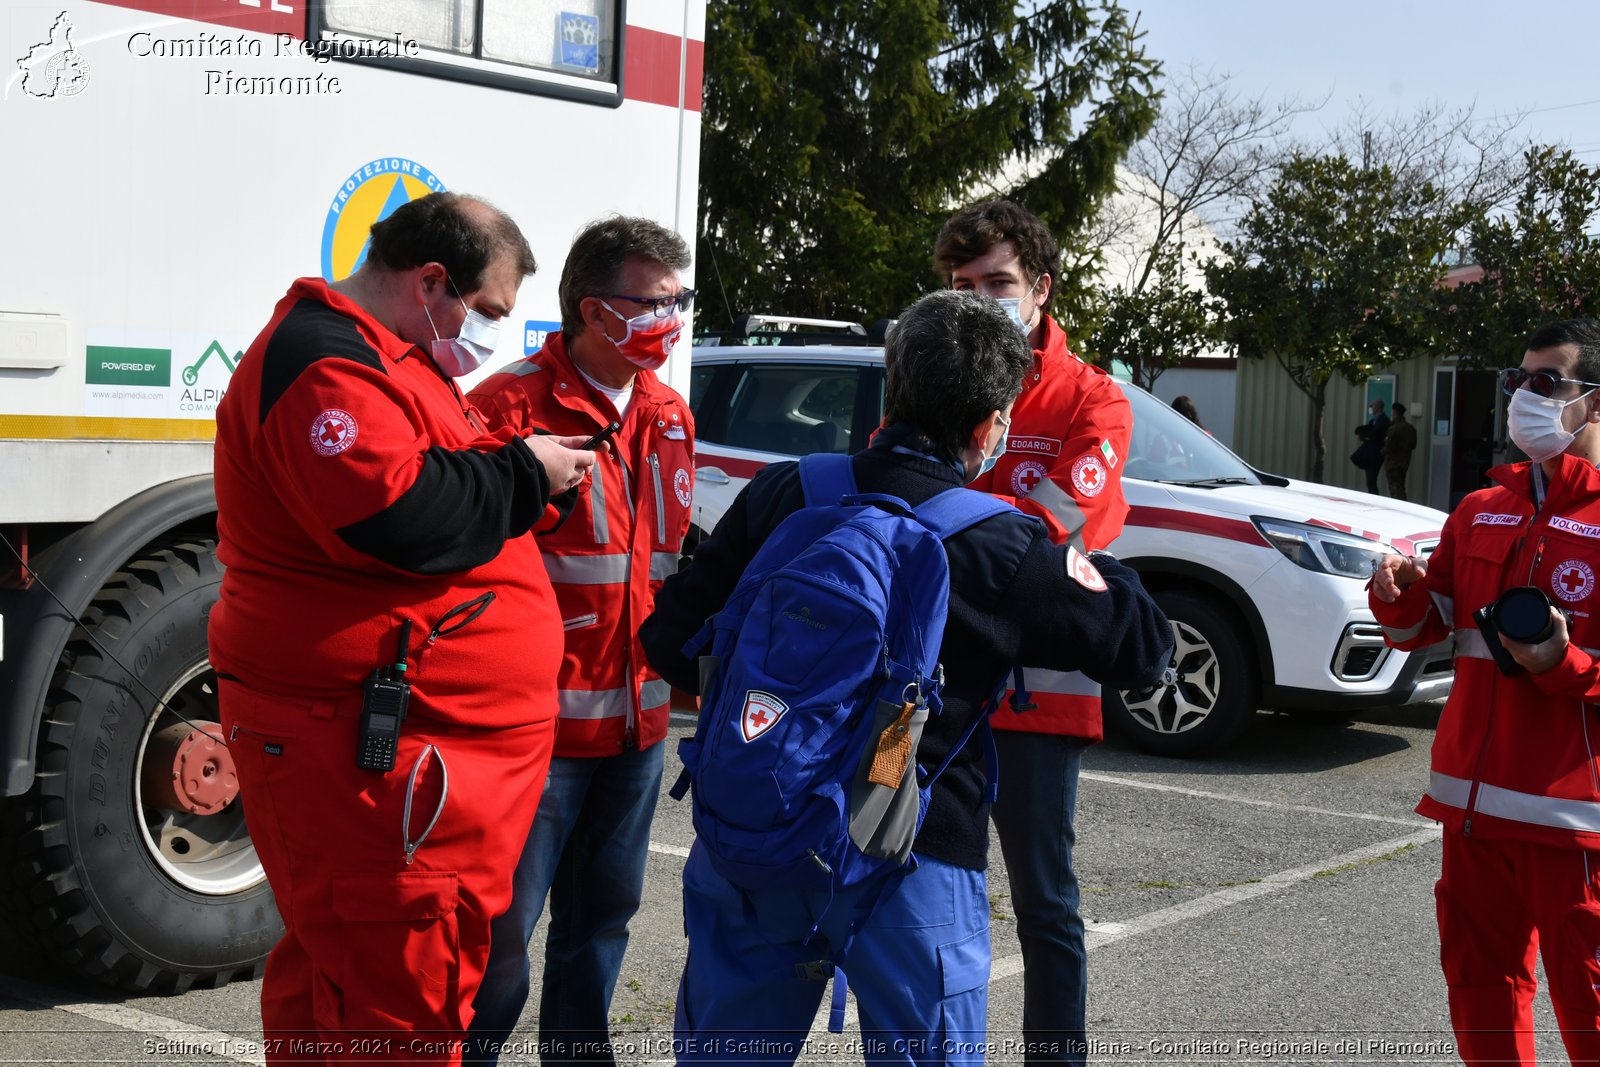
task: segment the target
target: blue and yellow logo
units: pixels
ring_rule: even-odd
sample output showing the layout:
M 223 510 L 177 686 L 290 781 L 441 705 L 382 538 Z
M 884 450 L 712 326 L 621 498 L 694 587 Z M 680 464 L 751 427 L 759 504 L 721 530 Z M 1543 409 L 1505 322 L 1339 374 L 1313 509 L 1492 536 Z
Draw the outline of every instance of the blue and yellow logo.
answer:
M 371 226 L 411 200 L 446 189 L 443 183 L 423 166 L 405 158 L 383 157 L 372 161 L 352 172 L 339 189 L 330 205 L 322 240 L 321 268 L 324 279 L 331 282 L 346 278 L 365 262 L 369 246 Z

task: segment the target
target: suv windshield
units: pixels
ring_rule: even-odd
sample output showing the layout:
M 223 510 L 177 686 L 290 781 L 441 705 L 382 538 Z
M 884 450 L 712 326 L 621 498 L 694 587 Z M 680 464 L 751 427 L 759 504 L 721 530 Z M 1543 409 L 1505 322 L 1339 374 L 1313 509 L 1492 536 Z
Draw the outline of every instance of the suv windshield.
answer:
M 1125 477 L 1176 483 L 1261 483 L 1251 468 L 1202 429 L 1142 389 L 1119 382 L 1132 407 L 1134 417 L 1130 452 L 1124 471 Z

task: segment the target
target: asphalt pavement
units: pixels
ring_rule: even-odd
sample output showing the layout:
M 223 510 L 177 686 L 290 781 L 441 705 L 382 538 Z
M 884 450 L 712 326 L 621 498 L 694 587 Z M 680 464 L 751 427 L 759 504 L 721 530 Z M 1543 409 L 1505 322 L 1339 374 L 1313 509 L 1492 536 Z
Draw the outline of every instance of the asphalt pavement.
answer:
M 1441 853 L 1437 827 L 1411 812 L 1426 775 L 1438 704 L 1372 711 L 1351 720 L 1263 713 L 1245 738 L 1222 757 L 1188 762 L 1144 755 L 1115 737 L 1087 752 L 1080 789 L 1077 857 L 1089 930 L 1091 1063 L 1456 1063 L 1438 962 L 1432 893 Z M 170 997 L 122 996 L 64 978 L 38 961 L 12 956 L 0 960 L 0 1063 L 262 1063 L 257 982 Z M 663 795 L 652 834 L 644 907 L 636 922 L 613 1007 L 614 1038 L 622 1065 L 670 1063 L 674 993 L 684 951 L 678 886 L 692 836 L 688 807 Z M 988 1062 L 1020 1063 L 1022 971 L 1004 866 L 996 844 L 990 874 L 993 955 Z M 819 1018 L 802 1064 L 860 1063 L 853 1009 L 844 1034 L 829 1034 Z M 536 1063 L 538 959 L 542 925 L 534 946 L 535 992 L 504 1064 Z M 1547 998 L 1540 992 L 1537 1041 L 1542 1061 L 1564 1061 Z M 675 754 L 669 754 L 666 787 L 677 772 Z M 689 727 L 677 724 L 668 750 Z

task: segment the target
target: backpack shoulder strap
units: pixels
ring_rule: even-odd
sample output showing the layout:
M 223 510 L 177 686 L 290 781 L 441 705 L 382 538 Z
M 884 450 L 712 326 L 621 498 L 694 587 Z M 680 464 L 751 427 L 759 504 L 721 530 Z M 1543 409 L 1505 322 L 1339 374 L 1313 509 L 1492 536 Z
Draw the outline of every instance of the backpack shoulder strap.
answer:
M 798 465 L 807 507 L 838 503 L 841 498 L 855 494 L 857 490 L 851 456 L 821 452 L 801 458 Z
M 982 521 L 1003 512 L 1016 510 L 1013 505 L 988 494 L 962 487 L 955 487 L 940 493 L 914 508 L 918 519 L 942 540 L 946 540 Z

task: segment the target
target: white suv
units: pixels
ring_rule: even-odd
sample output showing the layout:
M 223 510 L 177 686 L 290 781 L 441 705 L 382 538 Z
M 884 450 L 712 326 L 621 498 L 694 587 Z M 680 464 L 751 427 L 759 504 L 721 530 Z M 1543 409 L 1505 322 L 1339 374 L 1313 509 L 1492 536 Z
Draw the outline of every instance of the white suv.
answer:
M 1427 555 L 1437 543 L 1446 514 L 1422 506 L 1259 472 L 1152 395 L 1122 381 L 1134 413 L 1133 439 L 1122 476 L 1131 514 L 1110 550 L 1137 572 L 1170 619 L 1176 642 L 1172 681 L 1153 690 L 1106 694 L 1106 718 L 1146 750 L 1169 755 L 1197 755 L 1219 747 L 1245 729 L 1258 709 L 1352 710 L 1435 699 L 1448 693 L 1453 677 L 1450 643 L 1411 653 L 1388 650 L 1366 604 L 1365 582 L 1374 560 L 1388 551 Z M 861 344 L 796 344 L 781 336 L 782 344 L 697 347 L 694 351 L 690 397 L 698 432 L 692 544 L 711 530 L 749 479 L 768 464 L 819 451 L 849 453 L 861 450 L 880 421 L 884 390 L 882 349 Z

